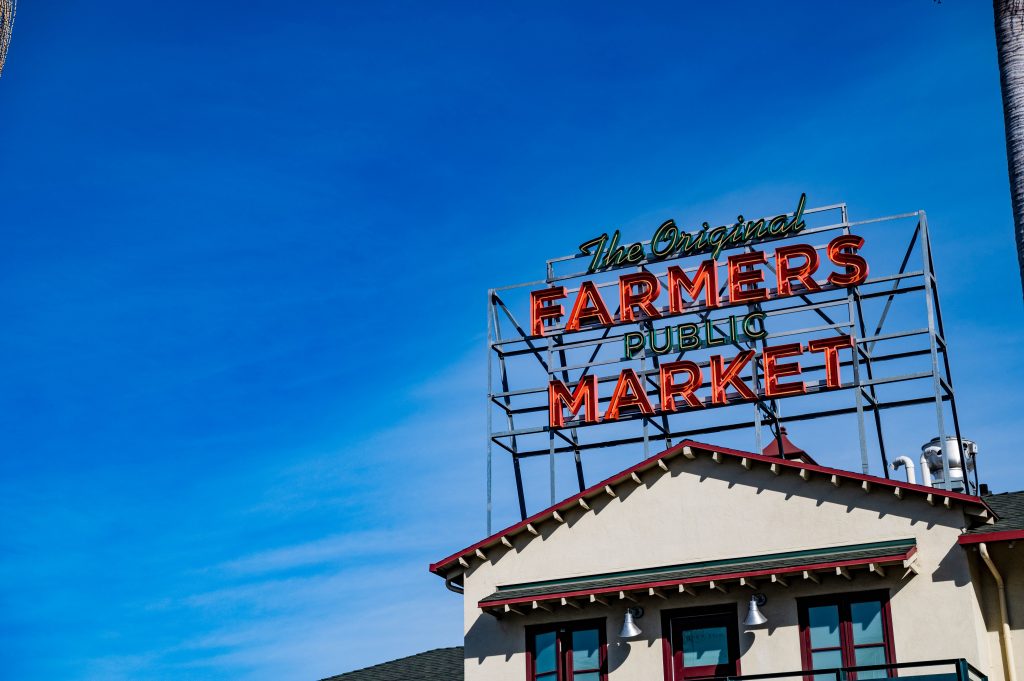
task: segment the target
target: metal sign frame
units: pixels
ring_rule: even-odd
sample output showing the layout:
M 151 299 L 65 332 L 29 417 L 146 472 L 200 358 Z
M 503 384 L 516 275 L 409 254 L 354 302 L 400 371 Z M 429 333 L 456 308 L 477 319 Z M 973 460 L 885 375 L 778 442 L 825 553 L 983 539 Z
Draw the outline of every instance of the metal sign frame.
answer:
M 510 454 L 521 519 L 528 516 L 521 462 L 532 457 L 549 456 L 550 502 L 555 503 L 555 456 L 572 453 L 579 490 L 585 489 L 583 453 L 594 448 L 642 446 L 644 459 L 650 455 L 653 441 L 671 447 L 673 442 L 707 433 L 752 428 L 755 451 L 762 451 L 762 429 L 766 426 L 781 448 L 781 424 L 793 421 L 856 414 L 862 472 L 869 471 L 868 431 L 872 429 L 885 477 L 890 475 L 881 411 L 934 403 L 937 435 L 947 435 L 947 409 L 958 443 L 961 436 L 925 211 L 850 222 L 845 202 L 806 210 L 808 226 L 796 236 L 783 238 L 807 241 L 830 235 L 851 234 L 854 228 L 885 228 L 886 250 L 898 247 L 903 254 L 897 271 L 870 276 L 859 286 L 800 293 L 765 304 L 736 304 L 734 310 L 765 313 L 765 324 L 813 315 L 817 324 L 773 331 L 758 340 L 736 338 L 731 343 L 736 349 L 756 351 L 751 371 L 751 383 L 760 388 L 761 353 L 772 338 L 800 338 L 809 333 L 848 335 L 855 339 L 850 358 L 839 363 L 853 378 L 828 392 L 852 395 L 852 402 L 826 409 L 814 407 L 782 416 L 778 400 L 760 396 L 754 401 L 714 406 L 725 414 L 726 421 L 709 427 L 686 427 L 687 411 L 652 415 L 637 414 L 619 422 L 618 435 L 590 440 L 587 435 L 601 430 L 605 423 L 566 422 L 560 429 L 536 423 L 537 413 L 546 413 L 547 382 L 534 381 L 521 388 L 512 384 L 518 374 L 544 375 L 548 380 L 577 381 L 601 368 L 633 363 L 647 386 L 656 386 L 653 379 L 663 358 L 645 351 L 638 358 L 615 357 L 627 325 L 604 326 L 585 333 L 554 332 L 539 337 L 511 310 L 510 296 L 556 284 L 565 285 L 599 276 L 578 267 L 589 256 L 581 253 L 547 260 L 545 279 L 488 290 L 487 527 L 492 530 L 495 448 Z M 924 299 L 927 326 L 890 330 L 895 302 L 904 298 Z M 696 258 L 689 256 L 616 268 L 613 272 L 648 271 L 663 279 L 665 265 Z M 725 334 L 714 315 L 723 309 L 699 309 L 685 316 Z M 886 371 L 887 366 L 920 361 L 915 371 Z M 651 319 L 632 323 L 632 328 L 655 332 Z M 899 396 L 885 396 L 883 389 L 905 383 Z M 943 460 L 943 486 L 951 486 L 947 460 Z M 902 247 L 899 227 L 914 224 Z M 729 249 L 749 252 L 766 242 Z M 806 373 L 823 370 L 823 363 L 804 367 Z M 571 354 L 585 354 L 585 361 L 571 360 Z M 614 376 L 600 376 L 599 382 L 616 380 Z M 742 419 L 732 414 L 751 409 Z M 605 280 L 598 288 L 615 285 Z M 811 384 L 808 395 L 817 391 Z

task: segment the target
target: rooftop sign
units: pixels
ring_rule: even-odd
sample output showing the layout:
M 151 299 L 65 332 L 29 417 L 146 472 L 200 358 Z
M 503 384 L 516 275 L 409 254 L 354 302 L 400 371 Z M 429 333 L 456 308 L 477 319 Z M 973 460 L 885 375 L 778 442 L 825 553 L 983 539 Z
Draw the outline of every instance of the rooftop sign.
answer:
M 582 453 L 594 448 L 642 446 L 646 457 L 651 443 L 749 427 L 760 452 L 763 428 L 775 439 L 783 421 L 857 414 L 863 469 L 868 472 L 865 413 L 874 419 L 883 465 L 886 461 L 880 410 L 934 402 L 940 433 L 945 432 L 943 405 L 953 399 L 923 212 L 851 223 L 844 204 L 808 209 L 806 195 L 799 196 L 791 212 L 749 220 L 740 215 L 730 223 L 683 229 L 672 219 L 661 222 L 646 241 L 628 242 L 617 229 L 582 242 L 576 254 L 547 261 L 545 280 L 489 292 L 489 457 L 494 445 L 512 454 L 521 515 L 527 515 L 520 461 L 549 454 L 552 500 L 557 454 L 572 453 L 579 487 L 584 487 Z M 913 292 L 927 301 L 907 314 L 893 302 Z M 904 361 L 931 356 L 932 371 L 907 372 Z M 906 247 L 893 224 L 914 224 Z M 912 315 L 927 311 L 927 327 L 908 327 Z M 782 416 L 781 400 L 799 405 Z M 891 396 L 885 392 L 896 383 L 903 387 Z M 883 333 L 885 325 L 900 327 L 895 333 Z M 753 411 L 737 419 L 743 404 Z M 956 430 L 955 404 L 950 405 Z

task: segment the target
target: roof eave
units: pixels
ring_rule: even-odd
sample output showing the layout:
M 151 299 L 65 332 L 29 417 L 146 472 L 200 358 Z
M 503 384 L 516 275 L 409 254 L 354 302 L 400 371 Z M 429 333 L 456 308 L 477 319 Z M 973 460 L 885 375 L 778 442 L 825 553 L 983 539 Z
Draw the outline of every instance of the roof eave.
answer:
M 429 566 L 431 572 L 443 577 L 454 563 L 466 570 L 470 565 L 470 557 L 487 559 L 485 550 L 513 535 L 526 531 L 533 535 L 539 534 L 535 526 L 547 520 L 560 518 L 560 513 L 580 505 L 587 509 L 586 500 L 602 493 L 614 494 L 614 486 L 637 474 L 663 465 L 664 460 L 682 454 L 689 458 L 695 458 L 695 452 L 724 455 L 743 460 L 765 463 L 770 465 L 829 476 L 833 479 L 857 480 L 868 492 L 872 486 L 892 489 L 900 496 L 904 491 L 918 494 L 933 505 L 937 498 L 948 507 L 955 501 L 970 507 L 978 507 L 986 513 L 996 515 L 980 497 L 833 468 L 728 448 L 714 446 L 690 440 L 684 440 L 676 445 L 642 461 L 576 494 Z
M 842 560 L 822 561 L 780 568 L 726 572 L 698 577 L 666 580 L 655 580 L 635 584 L 572 590 L 540 595 L 525 596 L 478 602 L 477 607 L 486 610 L 511 605 L 536 602 L 555 601 L 567 598 L 578 598 L 591 595 L 600 596 L 606 594 L 625 593 L 670 587 L 679 587 L 719 582 L 807 573 L 816 573 L 826 570 L 843 570 L 854 567 L 875 566 L 898 564 L 907 565 L 918 551 L 915 544 L 904 551 L 882 556 Z
M 958 539 L 958 544 L 963 545 L 972 545 L 982 543 L 1005 541 L 1009 541 L 1024 540 L 1024 529 L 1019 530 L 1009 530 L 986 532 L 981 532 L 961 535 Z

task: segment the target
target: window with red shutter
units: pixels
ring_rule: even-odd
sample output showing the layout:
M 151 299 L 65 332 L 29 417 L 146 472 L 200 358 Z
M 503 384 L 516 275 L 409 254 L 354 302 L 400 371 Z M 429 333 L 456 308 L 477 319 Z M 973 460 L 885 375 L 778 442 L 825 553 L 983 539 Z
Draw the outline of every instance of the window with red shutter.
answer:
M 842 667 L 894 664 L 896 660 L 892 642 L 892 629 L 888 592 L 872 591 L 799 599 L 799 611 L 803 669 L 809 671 Z M 854 681 L 894 676 L 896 670 L 881 669 L 851 674 L 849 678 Z M 832 674 L 807 676 L 815 681 L 835 678 Z
M 527 627 L 527 660 L 529 681 L 607 681 L 607 650 L 604 619 Z

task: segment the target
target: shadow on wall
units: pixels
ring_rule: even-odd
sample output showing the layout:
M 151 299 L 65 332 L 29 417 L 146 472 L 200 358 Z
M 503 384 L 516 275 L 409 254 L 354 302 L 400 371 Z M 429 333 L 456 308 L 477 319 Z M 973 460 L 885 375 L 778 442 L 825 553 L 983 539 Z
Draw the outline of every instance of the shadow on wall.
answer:
M 523 620 L 518 617 L 507 617 L 500 619 L 490 615 L 483 614 L 475 619 L 465 636 L 466 659 L 476 659 L 479 665 L 489 658 L 501 656 L 508 663 L 514 655 L 525 655 L 525 633 Z
M 943 557 L 936 568 L 930 576 L 931 580 L 935 582 L 950 581 L 957 586 L 965 586 L 972 583 L 968 559 L 962 547 L 955 543 Z
M 609 640 L 608 647 L 608 662 L 609 672 L 615 672 L 628 658 L 631 651 L 631 646 L 638 644 L 646 640 L 649 646 L 659 641 L 645 633 L 644 638 L 627 641 L 623 641 L 616 636 L 614 640 Z

